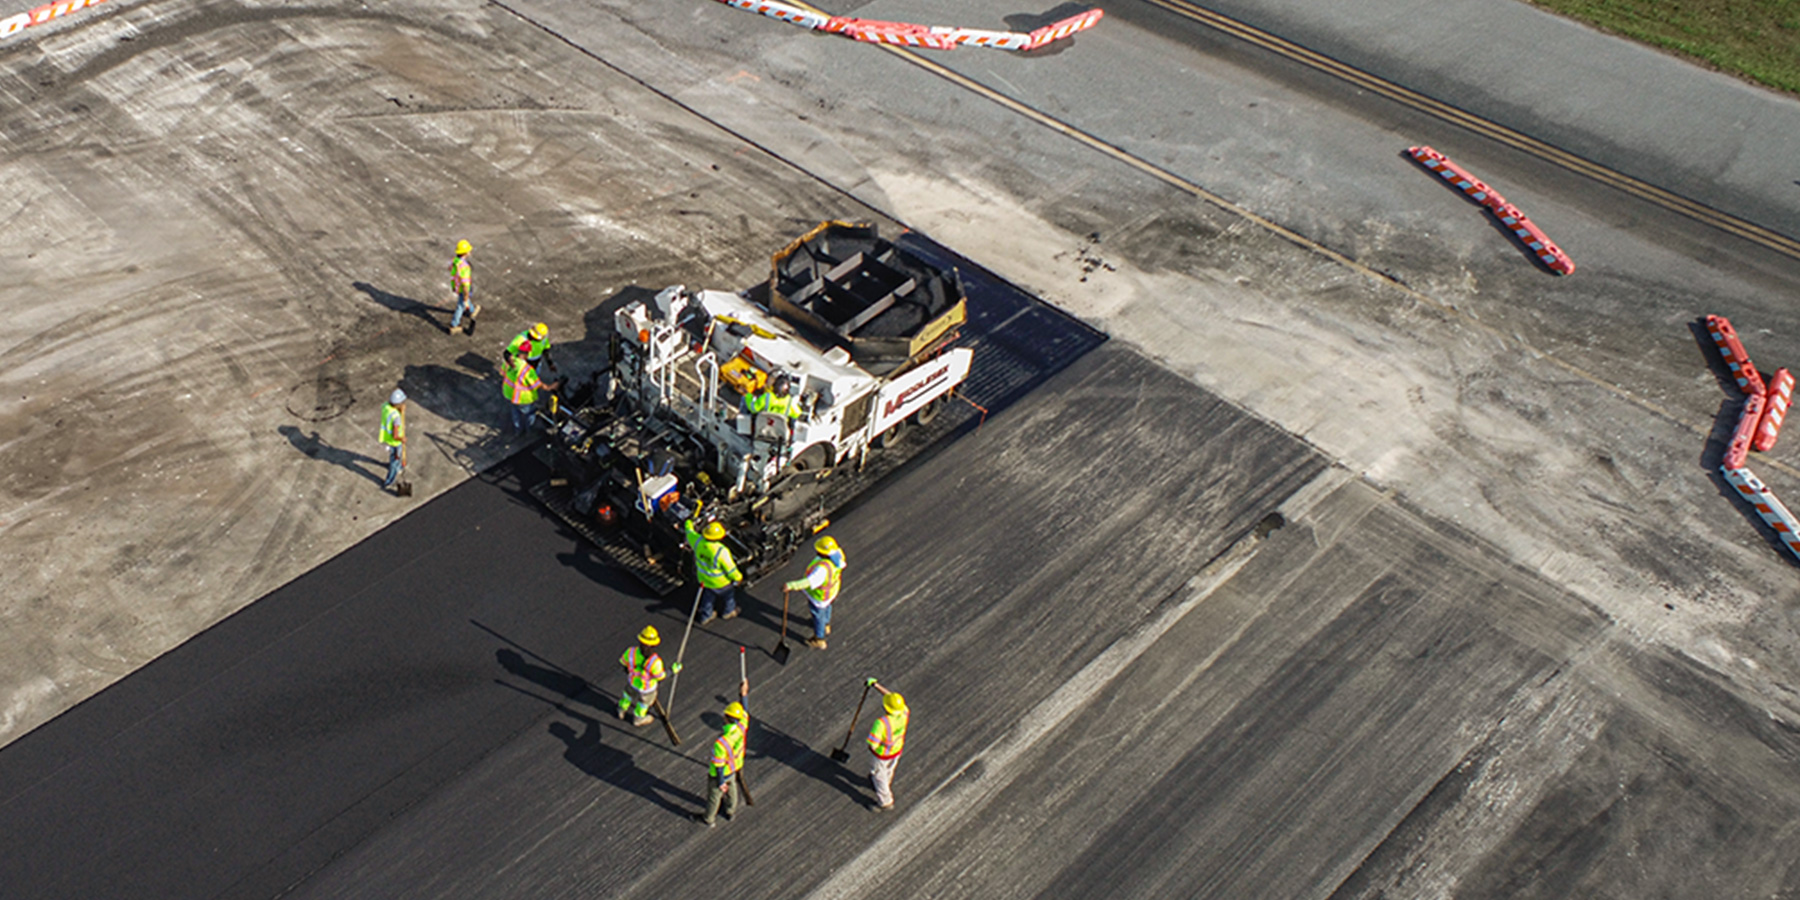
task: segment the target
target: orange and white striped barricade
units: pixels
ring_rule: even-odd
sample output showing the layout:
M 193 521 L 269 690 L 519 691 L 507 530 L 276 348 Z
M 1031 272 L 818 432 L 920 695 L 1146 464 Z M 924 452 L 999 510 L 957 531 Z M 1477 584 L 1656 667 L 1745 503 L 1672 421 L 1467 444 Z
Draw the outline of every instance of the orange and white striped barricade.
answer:
M 823 30 L 839 33 L 863 42 L 932 49 L 954 49 L 957 45 L 946 32 L 954 29 L 935 29 L 931 27 L 905 23 L 842 17 L 835 17 L 829 21 Z
M 1408 148 L 1408 154 L 1424 167 L 1436 173 L 1473 200 L 1490 210 L 1547 268 L 1561 275 L 1570 275 L 1576 269 L 1572 259 L 1524 214 L 1492 188 L 1456 164 L 1443 154 L 1428 146 Z
M 945 36 L 953 43 L 960 46 L 972 46 L 1011 50 L 1024 50 L 1029 48 L 1030 36 L 1021 33 L 958 28 L 932 29 Z
M 1796 558 L 1800 558 L 1800 523 L 1762 481 L 1746 468 L 1722 466 L 1721 471 L 1743 499 L 1753 507 L 1782 543 Z
M 1790 404 L 1795 381 L 1794 377 L 1786 367 L 1777 370 L 1769 380 L 1765 398 L 1765 406 L 1752 446 L 1757 452 L 1768 452 L 1775 446 L 1787 410 Z
M 1103 9 L 1095 8 L 1029 32 L 1027 45 L 1021 49 L 1029 50 L 1038 48 L 1076 33 L 1094 27 L 1104 16 Z
M 1741 390 L 1747 394 L 1763 394 L 1767 391 L 1763 380 L 1749 359 L 1735 330 L 1726 317 L 1708 314 L 1706 318 L 1708 331 Z
M 1761 394 L 1752 394 L 1747 399 L 1741 411 L 1738 422 L 1721 463 L 1728 468 L 1740 468 L 1744 466 L 1764 410 L 1765 396 Z
M 814 30 L 823 29 L 830 17 L 810 10 L 773 0 L 720 0 L 720 2 L 741 9 L 754 12 Z

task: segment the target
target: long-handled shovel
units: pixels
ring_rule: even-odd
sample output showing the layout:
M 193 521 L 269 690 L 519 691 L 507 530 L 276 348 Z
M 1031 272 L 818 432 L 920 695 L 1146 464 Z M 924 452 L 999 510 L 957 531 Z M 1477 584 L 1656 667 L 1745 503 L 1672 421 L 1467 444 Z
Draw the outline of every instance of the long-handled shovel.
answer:
M 865 682 L 865 689 L 858 704 L 842 746 L 831 751 L 829 755 L 832 760 L 842 763 L 849 761 L 850 757 L 847 751 L 848 744 L 855 731 L 857 723 L 860 718 L 860 714 L 869 692 L 872 688 L 873 680 Z
M 686 648 L 702 597 L 704 588 L 697 589 L 696 595 L 677 655 L 676 666 L 680 665 Z M 679 680 L 679 668 L 672 674 L 668 707 L 672 707 Z M 664 711 L 665 721 L 668 722 L 668 713 Z
M 783 608 L 780 640 L 773 652 L 773 657 L 778 664 L 785 665 L 791 653 L 791 648 L 787 643 L 787 625 L 790 595 L 790 591 L 784 588 L 783 593 Z
M 755 802 L 751 794 L 743 775 L 743 767 L 741 764 L 735 775 L 737 785 L 743 793 L 743 797 L 747 805 L 754 806 Z M 747 673 L 745 659 L 746 648 L 740 645 L 740 682 L 743 693 L 747 696 L 748 690 Z M 746 749 L 746 762 L 747 760 L 747 747 Z
M 653 700 L 653 706 L 655 711 L 660 717 L 666 733 L 673 745 L 679 746 L 683 743 L 674 728 L 667 712 L 659 698 Z

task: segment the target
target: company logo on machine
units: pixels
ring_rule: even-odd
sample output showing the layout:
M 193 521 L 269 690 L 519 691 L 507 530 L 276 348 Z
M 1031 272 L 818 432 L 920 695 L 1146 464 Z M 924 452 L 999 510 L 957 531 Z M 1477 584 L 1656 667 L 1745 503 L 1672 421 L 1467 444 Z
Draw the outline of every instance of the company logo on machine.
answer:
M 8 39 L 28 27 L 42 24 L 84 8 L 96 5 L 106 0 L 59 0 L 59 2 L 44 5 L 0 20 L 0 40 Z
M 891 417 L 915 398 L 944 381 L 949 375 L 952 367 L 949 361 L 941 364 L 918 383 L 902 391 L 885 405 L 883 411 L 883 417 Z

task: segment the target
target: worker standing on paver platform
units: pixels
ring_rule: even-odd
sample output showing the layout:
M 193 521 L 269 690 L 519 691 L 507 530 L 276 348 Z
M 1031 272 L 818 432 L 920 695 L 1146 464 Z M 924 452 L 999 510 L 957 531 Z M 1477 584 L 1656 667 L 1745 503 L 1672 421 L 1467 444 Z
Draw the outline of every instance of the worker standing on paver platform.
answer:
M 815 543 L 816 556 L 809 565 L 803 578 L 788 582 L 783 586 L 788 590 L 804 590 L 808 596 L 814 631 L 814 636 L 806 641 L 807 646 L 824 650 L 827 646 L 826 636 L 830 633 L 831 606 L 840 591 L 842 572 L 845 566 L 845 558 L 836 541 L 828 535 L 819 538 Z
M 687 543 L 694 554 L 696 573 L 701 586 L 702 597 L 697 624 L 705 627 L 715 616 L 715 600 L 722 600 L 721 618 L 728 620 L 737 616 L 737 585 L 744 579 L 730 551 L 722 542 L 727 533 L 724 525 L 716 520 L 709 522 L 700 530 L 696 530 L 691 517 L 683 523 Z
M 894 803 L 891 785 L 893 774 L 903 750 L 910 712 L 901 694 L 889 690 L 871 677 L 866 683 L 883 694 L 884 715 L 875 722 L 868 738 L 868 744 L 874 756 L 870 776 L 876 795 L 878 811 L 891 809 Z
M 452 290 L 455 297 L 455 306 L 449 331 L 454 332 L 462 327 L 462 319 L 466 312 L 470 319 L 470 331 L 473 331 L 473 321 L 480 311 L 480 307 L 471 303 L 472 283 L 472 271 L 467 258 L 473 247 L 468 240 L 459 240 L 455 248 L 455 256 L 449 266 Z
M 660 644 L 660 636 L 654 626 L 647 626 L 639 633 L 637 644 L 627 649 L 620 659 L 620 664 L 627 672 L 629 687 L 622 694 L 616 711 L 619 718 L 624 719 L 629 708 L 633 713 L 632 724 L 636 726 L 648 725 L 652 720 L 650 709 L 655 700 L 659 683 L 671 672 L 679 672 L 682 666 L 678 661 L 667 671 L 654 648 Z
M 787 373 L 777 373 L 766 387 L 749 395 L 744 398 L 745 410 L 752 414 L 771 412 L 786 416 L 790 420 L 799 418 L 802 412 L 800 399 L 792 396 L 792 379 Z
M 514 436 L 524 434 L 530 429 L 533 419 L 533 410 L 538 391 L 543 385 L 536 371 L 523 356 L 509 355 L 504 365 L 502 391 L 510 405 L 511 425 Z
M 697 821 L 711 828 L 721 810 L 728 821 L 736 814 L 738 796 L 733 791 L 732 781 L 742 767 L 745 758 L 747 729 L 749 718 L 742 700 L 747 699 L 747 682 L 740 682 L 740 701 L 730 704 L 723 712 L 724 723 L 721 734 L 713 744 L 709 772 L 706 811 L 692 816 Z
M 382 485 L 383 489 L 395 488 L 397 496 L 410 495 L 410 489 L 403 490 L 396 485 L 407 464 L 407 452 L 405 420 L 405 409 L 407 398 L 402 389 L 396 387 L 383 407 L 379 438 L 381 443 L 387 446 L 389 455 L 387 476 Z

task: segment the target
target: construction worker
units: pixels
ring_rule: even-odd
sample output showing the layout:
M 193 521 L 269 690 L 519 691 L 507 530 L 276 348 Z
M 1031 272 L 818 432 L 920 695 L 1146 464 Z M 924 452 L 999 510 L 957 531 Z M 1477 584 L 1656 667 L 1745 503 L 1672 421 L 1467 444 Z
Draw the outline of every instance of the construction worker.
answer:
M 792 396 L 792 378 L 786 373 L 777 373 L 763 389 L 754 392 L 744 399 L 745 410 L 753 415 L 766 412 L 771 412 L 783 415 L 791 420 L 800 418 L 802 411 L 800 398 Z
M 660 636 L 654 626 L 645 626 L 639 634 L 637 644 L 627 649 L 618 661 L 628 675 L 629 689 L 622 692 L 617 709 L 618 718 L 624 719 L 629 708 L 633 713 L 632 725 L 640 726 L 647 725 L 653 720 L 649 713 L 656 696 L 659 682 L 671 673 L 680 671 L 682 664 L 676 663 L 666 671 L 662 661 L 654 648 L 660 644 Z
M 816 556 L 808 566 L 804 578 L 788 582 L 783 586 L 788 590 L 804 590 L 808 596 L 814 631 L 814 636 L 805 642 L 810 647 L 824 650 L 827 646 L 826 636 L 830 633 L 831 607 L 839 592 L 845 561 L 843 553 L 835 540 L 827 535 L 819 538 L 815 543 Z
M 504 365 L 502 391 L 510 405 L 512 431 L 514 435 L 524 434 L 530 429 L 533 419 L 533 409 L 538 391 L 543 385 L 535 369 L 524 356 L 512 355 L 507 357 Z
M 405 411 L 407 398 L 403 390 L 397 387 L 391 394 L 383 408 L 379 439 L 388 449 L 389 456 L 387 476 L 382 485 L 383 489 L 395 488 L 397 495 L 405 495 L 395 486 L 407 463 L 407 442 L 405 424 Z
M 694 554 L 696 573 L 701 586 L 702 598 L 697 623 L 703 627 L 715 618 L 715 601 L 722 600 L 722 618 L 728 620 L 738 616 L 736 591 L 743 578 L 729 549 L 722 542 L 727 533 L 724 525 L 716 520 L 707 522 L 702 529 L 697 530 L 693 524 L 697 514 L 684 522 L 684 531 L 687 543 Z
M 507 346 L 505 354 L 523 356 L 535 367 L 540 366 L 542 357 L 549 349 L 548 328 L 545 323 L 539 322 L 514 337 Z
M 885 714 L 876 720 L 867 739 L 868 745 L 874 756 L 870 776 L 876 795 L 878 811 L 891 809 L 894 803 L 891 785 L 893 774 L 903 750 L 910 712 L 901 694 L 890 691 L 873 678 L 869 678 L 866 683 L 882 694 Z
M 742 700 L 747 699 L 748 682 L 740 682 L 740 701 L 732 703 L 724 709 L 722 734 L 713 742 L 709 771 L 706 812 L 693 814 L 695 820 L 711 828 L 721 810 L 727 821 L 734 816 L 737 808 L 737 796 L 732 783 L 744 762 L 747 730 L 749 717 Z
M 459 240 L 455 248 L 455 255 L 449 266 L 451 285 L 455 298 L 455 304 L 450 331 L 455 332 L 462 327 L 462 319 L 466 311 L 470 318 L 472 331 L 474 318 L 479 314 L 481 308 L 471 303 L 472 283 L 472 271 L 467 258 L 473 247 L 468 240 Z

